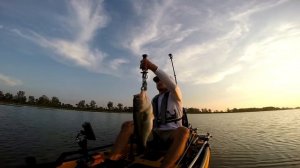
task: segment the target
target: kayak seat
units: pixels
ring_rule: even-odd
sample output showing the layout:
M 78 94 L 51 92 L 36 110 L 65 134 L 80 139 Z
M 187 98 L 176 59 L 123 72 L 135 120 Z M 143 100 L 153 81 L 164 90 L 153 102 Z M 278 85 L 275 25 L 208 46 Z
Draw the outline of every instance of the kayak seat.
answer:
M 131 168 L 156 168 L 152 166 L 151 166 L 138 163 L 136 163 L 128 167 Z
M 96 166 L 94 167 L 99 168 L 119 168 L 124 167 L 128 164 L 126 160 L 118 160 L 114 161 L 116 160 L 111 160 L 107 159 L 107 161 L 106 159 L 104 163 L 103 161 L 103 163 Z
M 160 138 L 158 134 L 156 132 L 152 131 L 152 136 L 153 136 L 152 140 L 148 141 L 147 144 L 147 150 L 163 151 L 166 151 L 170 148 L 171 142 L 172 144 L 171 140 L 164 141 L 164 140 Z
M 143 159 L 144 159 L 152 161 L 157 161 L 163 157 L 165 156 L 166 152 L 167 151 L 162 151 L 152 150 L 150 151 L 146 151 L 142 157 L 140 158 Z

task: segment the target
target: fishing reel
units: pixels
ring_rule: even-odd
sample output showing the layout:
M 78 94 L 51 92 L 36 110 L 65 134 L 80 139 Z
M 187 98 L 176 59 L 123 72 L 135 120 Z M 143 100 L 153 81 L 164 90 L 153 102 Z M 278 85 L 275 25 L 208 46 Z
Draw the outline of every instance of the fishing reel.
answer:
M 144 69 L 143 68 L 141 74 L 142 72 L 142 85 L 141 90 L 147 90 L 147 82 L 148 74 L 147 76 L 148 71 Z M 147 59 L 147 54 L 143 54 L 143 59 Z
M 86 140 L 96 140 L 96 138 L 90 123 L 88 122 L 86 122 L 82 124 L 83 130 L 79 130 L 81 131 L 77 134 L 76 139 L 76 141 L 84 153 L 87 152 L 87 143 L 88 141 Z
M 96 140 L 96 138 L 90 123 L 88 122 L 86 122 L 82 124 L 82 126 L 83 130 L 80 130 L 76 137 L 76 141 L 80 147 L 81 148 L 80 152 L 82 155 L 81 159 L 78 160 L 77 163 L 78 164 L 77 167 L 89 167 L 88 165 L 92 160 L 91 156 L 90 158 L 88 153 L 87 144 L 88 140 Z

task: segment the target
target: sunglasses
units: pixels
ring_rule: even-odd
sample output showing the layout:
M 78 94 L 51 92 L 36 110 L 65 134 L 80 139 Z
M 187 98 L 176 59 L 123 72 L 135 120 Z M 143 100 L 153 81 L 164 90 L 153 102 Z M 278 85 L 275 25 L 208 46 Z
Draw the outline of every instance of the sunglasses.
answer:
M 160 80 L 157 76 L 153 78 L 153 81 L 156 83 L 158 83 Z

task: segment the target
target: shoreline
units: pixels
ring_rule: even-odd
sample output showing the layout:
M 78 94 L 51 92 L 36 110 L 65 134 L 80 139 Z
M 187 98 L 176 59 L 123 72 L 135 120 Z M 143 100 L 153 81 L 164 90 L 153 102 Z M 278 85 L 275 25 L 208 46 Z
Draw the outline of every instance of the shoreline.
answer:
M 24 104 L 12 103 L 0 102 L 0 105 L 10 106 L 17 107 L 31 107 L 45 109 L 51 109 L 64 110 L 73 111 L 88 112 L 92 112 L 109 113 L 133 113 L 131 112 L 115 111 L 105 111 L 89 110 L 73 108 L 64 108 L 60 107 L 46 106 L 40 106 L 36 105 Z
M 45 106 L 37 105 L 25 104 L 4 102 L 0 101 L 0 105 L 10 106 L 19 107 L 32 107 L 44 109 L 54 109 L 63 110 L 74 111 L 87 112 L 91 112 L 110 113 L 123 113 L 132 114 L 132 112 L 124 111 L 106 110 L 102 110 L 100 111 L 96 109 L 89 109 L 71 108 L 65 108 L 61 107 Z M 293 110 L 300 109 L 299 107 L 293 108 L 275 108 L 274 106 L 274 108 L 266 110 L 265 110 L 262 108 L 251 108 L 256 110 L 250 111 L 252 110 L 246 111 L 243 110 L 245 109 L 239 109 L 244 111 L 229 111 L 221 112 L 223 111 L 217 112 L 187 112 L 187 114 L 220 114 L 238 113 L 253 112 L 257 112 L 278 111 Z M 238 108 L 237 110 L 239 110 Z

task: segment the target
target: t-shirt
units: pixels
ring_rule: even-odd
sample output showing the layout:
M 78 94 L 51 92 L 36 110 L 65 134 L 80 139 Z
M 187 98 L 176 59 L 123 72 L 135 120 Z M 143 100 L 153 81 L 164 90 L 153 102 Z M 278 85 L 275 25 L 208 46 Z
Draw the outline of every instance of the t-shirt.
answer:
M 183 112 L 182 111 L 183 107 L 181 90 L 180 89 L 173 79 L 172 77 L 171 77 L 163 71 L 159 69 L 158 69 L 154 72 L 158 77 L 166 86 L 168 88 L 169 94 L 167 106 L 167 114 L 167 118 L 176 113 L 178 113 L 178 115 L 176 116 L 182 117 Z M 156 128 L 153 129 L 164 130 L 175 129 L 181 126 L 182 126 L 182 122 L 180 122 L 181 120 L 178 122 L 172 122 L 164 124 L 161 124 Z M 161 109 L 160 111 L 161 103 L 165 93 L 163 93 L 159 95 L 158 100 L 158 114 L 159 116 Z

